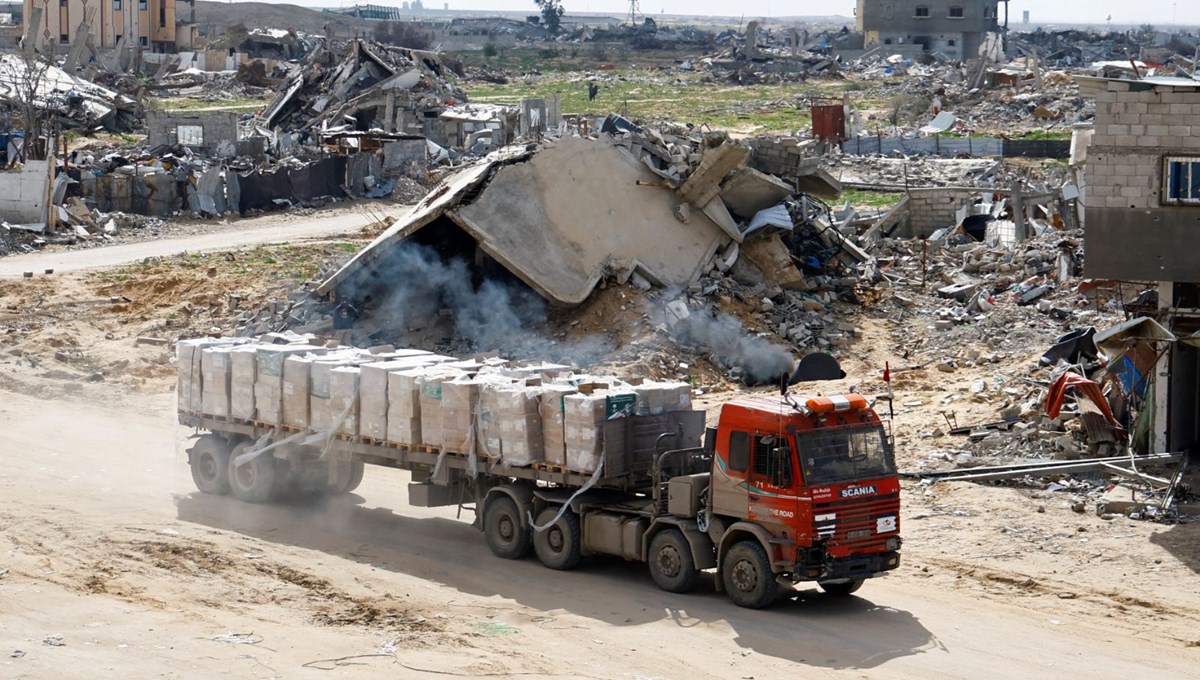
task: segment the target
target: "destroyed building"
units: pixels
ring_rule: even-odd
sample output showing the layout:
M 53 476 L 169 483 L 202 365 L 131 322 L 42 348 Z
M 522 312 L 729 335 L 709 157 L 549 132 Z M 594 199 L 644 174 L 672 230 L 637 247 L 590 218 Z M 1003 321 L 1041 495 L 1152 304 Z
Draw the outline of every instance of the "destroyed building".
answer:
M 857 0 L 856 13 L 856 29 L 864 35 L 866 49 L 884 45 L 916 45 L 928 52 L 937 52 L 953 59 L 969 59 L 977 56 L 987 33 L 1000 31 L 997 14 L 998 0 L 919 0 L 912 2 L 889 0 Z
M 40 26 L 30 32 L 40 50 L 49 45 L 67 45 L 73 43 L 80 34 L 89 35 L 97 48 L 111 49 L 118 46 L 123 38 L 152 52 L 174 52 L 177 48 L 177 35 L 190 36 L 190 25 L 194 19 L 194 3 L 187 0 L 102 0 L 91 5 L 85 0 L 62 0 L 53 4 L 40 0 L 24 0 L 24 16 L 34 19 L 40 18 Z M 191 7 L 177 9 L 178 4 Z
M 1096 99 L 1095 132 L 1087 154 L 1085 207 L 1086 275 L 1098 279 L 1158 281 L 1157 314 L 1163 328 L 1146 338 L 1152 347 L 1151 375 L 1145 377 L 1153 388 L 1152 452 L 1193 449 L 1200 438 L 1200 354 L 1200 251 L 1195 227 L 1200 216 L 1200 92 L 1200 82 L 1189 78 L 1154 78 L 1130 80 L 1079 77 L 1081 93 Z

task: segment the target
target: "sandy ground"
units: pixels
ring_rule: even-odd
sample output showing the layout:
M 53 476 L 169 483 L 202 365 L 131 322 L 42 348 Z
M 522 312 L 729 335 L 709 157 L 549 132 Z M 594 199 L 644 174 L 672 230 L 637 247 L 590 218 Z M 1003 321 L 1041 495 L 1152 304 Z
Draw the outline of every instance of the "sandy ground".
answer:
M 552 572 L 533 561 L 509 562 L 491 556 L 477 531 L 451 509 L 416 509 L 405 505 L 405 474 L 372 468 L 358 493 L 316 505 L 254 506 L 193 491 L 181 444 L 188 432 L 174 426 L 171 395 L 135 396 L 118 408 L 5 393 L 2 404 L 0 493 L 7 500 L 0 512 L 0 675 L 16 678 L 96 677 L 121 673 L 135 677 L 381 677 L 423 677 L 446 673 L 465 677 L 628 678 L 916 677 L 1189 677 L 1198 652 L 1161 633 L 1164 628 L 1195 632 L 1192 617 L 1168 611 L 1142 611 L 1084 597 L 1067 601 L 999 580 L 979 580 L 916 554 L 899 574 L 867 584 L 857 597 L 839 601 L 808 590 L 768 611 L 740 611 L 714 592 L 675 596 L 656 589 L 640 565 L 597 559 L 574 573 Z
M 386 206 L 380 203 L 353 204 L 348 203 L 301 217 L 290 213 L 270 214 L 256 218 L 190 224 L 183 234 L 173 234 L 164 238 L 80 249 L 49 245 L 44 251 L 0 258 L 0 278 L 19 277 L 28 271 L 40 276 L 48 268 L 60 272 L 109 267 L 182 252 L 207 252 L 263 244 L 295 243 L 309 240 L 356 234 L 386 215 L 397 216 L 409 210 L 404 206 Z
M 213 315 L 231 290 L 246 293 L 255 307 L 296 283 L 287 273 L 336 252 L 335 244 L 277 247 L 268 257 L 256 250 L 14 281 L 0 287 L 0 581 L 0 678 L 164 677 L 345 678 L 405 677 L 688 678 L 858 677 L 862 678 L 1191 677 L 1200 655 L 1200 524 L 1163 525 L 1075 513 L 1063 493 L 967 484 L 904 485 L 902 529 L 906 541 L 902 568 L 841 601 L 807 588 L 768 611 L 740 610 L 707 586 L 689 596 L 667 594 L 654 587 L 643 565 L 597 558 L 571 574 L 549 571 L 533 560 L 513 562 L 492 557 L 466 511 L 408 507 L 405 473 L 372 467 L 355 495 L 313 503 L 255 506 L 195 492 L 183 453 L 190 431 L 175 425 L 173 375 L 165 347 L 134 343 L 140 335 L 171 337 L 229 319 Z M 951 402 L 964 423 L 992 418 L 996 405 L 964 398 L 964 386 L 1000 371 L 1017 372 L 1045 348 L 1037 346 L 1004 358 L 1004 366 L 963 367 L 950 378 L 929 368 L 898 372 L 895 430 L 901 467 L 910 468 L 947 441 L 918 435 L 940 424 L 939 411 Z M 868 312 L 859 319 L 863 336 L 841 354 L 851 380 L 799 389 L 876 393 L 883 361 L 905 367 L 904 347 L 927 319 L 894 320 Z M 167 255 L 178 245 L 157 241 L 154 255 Z

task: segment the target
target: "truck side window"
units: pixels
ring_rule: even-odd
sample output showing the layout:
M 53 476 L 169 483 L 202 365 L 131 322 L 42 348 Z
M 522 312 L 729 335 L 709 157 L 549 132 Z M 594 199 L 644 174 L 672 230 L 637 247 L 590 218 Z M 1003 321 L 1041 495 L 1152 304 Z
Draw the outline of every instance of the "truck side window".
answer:
M 734 431 L 730 433 L 729 456 L 729 466 L 733 471 L 743 472 L 747 470 L 749 466 L 750 434 L 745 432 Z
M 789 488 L 792 483 L 792 455 L 786 439 L 772 435 L 759 435 L 755 437 L 754 448 L 753 473 L 766 480 L 772 485 L 778 488 Z

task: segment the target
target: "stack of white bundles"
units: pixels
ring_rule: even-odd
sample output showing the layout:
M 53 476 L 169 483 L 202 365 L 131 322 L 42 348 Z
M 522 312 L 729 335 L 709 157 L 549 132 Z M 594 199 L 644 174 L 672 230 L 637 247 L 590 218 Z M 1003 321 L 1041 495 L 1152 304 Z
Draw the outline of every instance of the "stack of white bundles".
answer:
M 442 383 L 459 377 L 467 377 L 464 372 L 446 366 L 436 365 L 420 369 L 417 375 L 413 376 L 412 391 L 406 390 L 406 385 L 400 384 L 399 394 L 392 396 L 391 389 L 394 383 L 389 380 L 389 415 L 391 407 L 398 406 L 402 421 L 408 418 L 416 419 L 416 423 L 406 423 L 410 429 L 408 435 L 423 445 L 436 448 L 442 448 Z M 393 425 L 389 416 L 389 441 L 404 442 L 392 439 Z M 395 425 L 395 429 L 403 428 L 406 424 L 402 422 Z M 399 376 L 407 377 L 408 371 L 401 371 Z M 416 397 L 412 405 L 405 403 Z M 415 424 L 415 431 L 410 431 Z
M 452 360 L 453 358 L 424 352 L 420 352 L 411 355 L 363 364 L 361 368 L 359 391 L 359 432 L 361 436 L 377 440 L 384 440 L 388 437 L 389 401 L 389 374 L 399 371 L 410 370 L 418 367 Z M 410 444 L 418 442 L 410 439 L 402 443 Z M 414 349 L 407 352 L 419 352 Z M 419 421 L 416 426 L 419 432 Z M 415 397 L 411 403 L 416 403 Z
M 203 384 L 202 369 L 202 350 L 206 347 L 229 345 L 233 341 L 229 339 L 206 337 L 204 338 L 185 339 L 178 341 L 176 348 L 177 370 L 177 392 L 178 410 L 185 413 L 199 413 L 202 409 Z
M 571 385 L 552 383 L 543 385 L 540 403 L 540 411 L 542 426 L 542 436 L 544 447 L 544 459 L 547 463 L 560 466 L 566 466 L 564 403 L 565 396 L 578 393 L 577 388 Z
M 385 439 L 389 442 L 409 446 L 423 444 L 420 384 L 432 369 L 444 364 L 413 364 L 404 362 L 388 362 L 386 367 L 380 364 L 366 365 L 371 368 L 371 372 L 364 371 L 360 388 L 360 430 L 366 436 Z M 380 380 L 386 388 L 380 393 L 376 384 Z M 457 371 L 442 370 L 449 376 L 458 375 Z M 375 399 L 383 399 L 383 407 L 378 406 Z M 379 419 L 371 425 L 369 419 Z M 381 428 L 382 435 L 374 434 Z M 440 438 L 440 428 L 435 434 Z
M 482 457 L 492 459 L 497 459 L 501 457 L 502 449 L 500 416 L 501 417 L 503 393 L 502 389 L 512 381 L 492 378 L 486 382 L 480 393 L 479 404 L 476 420 L 476 453 Z
M 571 394 L 563 397 L 566 458 L 566 467 L 571 470 L 586 473 L 593 472 L 599 463 L 602 450 L 602 427 L 606 419 L 607 391 L 598 391 L 590 394 Z
M 440 420 L 442 448 L 453 453 L 473 453 L 475 449 L 475 422 L 478 412 L 480 392 L 486 381 L 464 376 L 441 382 Z
M 302 354 L 287 357 L 284 362 L 282 376 L 281 423 L 293 427 L 308 428 L 311 385 L 311 366 L 318 356 L 313 354 Z
M 498 419 L 501 439 L 502 459 L 506 465 L 517 466 L 527 466 L 545 459 L 545 450 L 542 417 L 540 413 L 541 398 L 544 391 L 541 386 L 529 386 L 522 384 L 501 386 L 497 391 L 499 407 Z
M 257 345 L 240 345 L 234 347 L 229 354 L 231 368 L 230 383 L 230 415 L 234 418 L 244 420 L 256 420 L 256 414 L 254 390 L 257 373 Z
M 677 382 L 661 382 L 648 380 L 632 388 L 637 395 L 636 413 L 640 415 L 659 415 L 672 411 L 690 409 L 691 399 L 691 388 L 687 383 Z
M 289 357 L 309 354 L 320 355 L 326 353 L 326 348 L 310 345 L 257 345 L 257 370 L 255 386 L 255 397 L 256 419 L 263 422 L 278 424 L 283 422 L 282 407 L 285 389 L 283 377 L 285 361 Z M 293 383 L 291 390 L 293 396 L 296 390 Z M 307 393 L 304 404 L 307 411 Z M 307 380 L 304 389 L 307 391 Z
M 205 347 L 200 350 L 202 383 L 202 395 L 200 411 L 206 415 L 222 418 L 228 418 L 230 414 L 231 361 L 229 352 L 235 347 L 231 345 L 217 345 Z
M 309 410 L 308 428 L 316 432 L 329 432 L 333 427 L 333 422 L 339 412 L 331 406 L 330 396 L 331 370 L 343 366 L 356 366 L 363 363 L 375 360 L 374 356 L 364 351 L 352 348 L 342 348 L 330 352 L 313 360 L 310 369 Z
M 332 422 L 329 427 L 337 426 L 335 433 L 355 436 L 359 435 L 359 396 L 361 368 L 357 366 L 340 366 L 333 369 L 330 373 L 330 398 L 329 402 Z
M 691 385 L 683 382 L 674 383 L 674 398 L 668 395 L 667 403 L 668 411 L 679 410 L 692 410 L 692 401 L 693 389 Z

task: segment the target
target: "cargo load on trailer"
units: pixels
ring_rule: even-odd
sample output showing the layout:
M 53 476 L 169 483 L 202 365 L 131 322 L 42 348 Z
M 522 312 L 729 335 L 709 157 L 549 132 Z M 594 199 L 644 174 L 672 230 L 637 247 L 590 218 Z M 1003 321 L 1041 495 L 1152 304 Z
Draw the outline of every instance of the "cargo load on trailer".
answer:
M 766 607 L 782 586 L 812 580 L 828 593 L 845 595 L 899 565 L 899 491 L 890 434 L 866 399 L 854 394 L 806 398 L 787 395 L 723 403 L 715 427 L 706 427 L 706 413 L 692 408 L 689 384 L 585 374 L 559 364 L 456 358 L 413 349 L 325 347 L 306 335 L 273 334 L 256 339 L 201 338 L 177 343 L 179 422 L 206 431 L 189 450 L 189 464 L 199 490 L 263 504 L 289 493 L 348 493 L 360 484 L 367 463 L 411 471 L 407 501 L 415 506 L 470 506 L 490 548 L 499 558 L 520 559 L 532 552 L 549 568 L 571 569 L 589 555 L 612 555 L 647 563 L 655 584 L 674 593 L 693 589 L 702 570 L 717 569 L 717 586 L 743 607 Z

